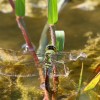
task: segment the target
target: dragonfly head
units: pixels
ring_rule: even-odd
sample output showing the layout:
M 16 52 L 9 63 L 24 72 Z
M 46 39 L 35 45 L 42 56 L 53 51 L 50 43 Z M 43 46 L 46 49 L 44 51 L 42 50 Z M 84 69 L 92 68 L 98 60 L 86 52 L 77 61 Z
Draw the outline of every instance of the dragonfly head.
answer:
M 56 50 L 56 47 L 52 45 L 48 45 L 46 48 L 46 54 L 55 54 Z

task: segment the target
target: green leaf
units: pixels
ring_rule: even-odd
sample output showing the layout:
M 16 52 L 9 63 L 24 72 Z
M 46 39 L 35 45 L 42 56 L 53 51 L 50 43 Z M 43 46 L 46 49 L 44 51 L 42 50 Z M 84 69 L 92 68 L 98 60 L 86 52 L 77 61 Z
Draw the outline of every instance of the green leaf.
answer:
M 56 47 L 58 51 L 62 51 L 64 48 L 65 36 L 65 35 L 64 31 L 55 31 L 56 39 Z
M 100 71 L 91 81 L 84 89 L 84 91 L 87 91 L 93 89 L 97 84 L 100 80 Z
M 57 4 L 57 0 L 48 0 L 48 23 L 51 24 L 55 24 L 58 20 L 58 15 Z
M 17 16 L 25 16 L 25 0 L 16 0 L 15 5 L 15 12 Z

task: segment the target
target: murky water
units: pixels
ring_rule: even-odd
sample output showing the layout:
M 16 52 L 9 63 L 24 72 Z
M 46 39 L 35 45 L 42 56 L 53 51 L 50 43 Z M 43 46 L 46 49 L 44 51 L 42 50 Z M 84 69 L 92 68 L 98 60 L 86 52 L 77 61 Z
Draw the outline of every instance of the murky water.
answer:
M 64 30 L 66 34 L 65 49 L 65 51 L 74 50 L 74 49 L 78 50 L 81 49 L 85 52 L 86 52 L 89 58 L 89 60 L 84 61 L 84 69 L 83 78 L 82 89 L 83 89 L 93 76 L 92 73 L 97 64 L 100 64 L 100 22 L 100 17 L 99 19 L 100 13 L 100 7 L 97 7 L 96 10 L 92 11 L 84 11 L 72 9 L 70 8 L 78 3 L 79 2 L 76 3 L 69 3 L 62 11 L 59 16 L 59 21 L 56 26 L 57 31 L 58 30 Z M 35 72 L 37 70 L 33 68 L 34 64 L 26 65 L 28 64 L 16 63 L 22 61 L 23 63 L 23 58 L 25 61 L 31 59 L 31 57 L 24 57 L 21 55 L 19 56 L 19 60 L 14 56 L 12 55 L 12 51 L 11 53 L 4 50 L 0 50 L 0 70 L 3 66 L 3 71 L 4 73 L 1 74 L 0 79 L 0 100 L 42 100 L 43 96 L 43 94 L 40 89 L 39 84 L 39 79 L 36 75 L 36 77 L 31 77 L 33 76 Z M 21 50 L 21 47 L 25 42 L 21 33 L 21 32 L 17 26 L 15 19 L 15 16 L 11 13 L 5 14 L 1 12 L 0 13 L 0 48 L 11 49 L 19 51 Z M 69 77 L 62 77 L 60 78 L 60 82 L 58 96 L 58 100 L 69 100 L 75 100 L 78 84 L 79 77 L 81 66 L 81 61 L 76 61 L 78 62 L 71 62 L 67 65 L 71 71 Z M 32 42 L 38 47 L 38 45 L 41 33 L 44 26 L 46 22 L 47 18 L 44 13 L 40 18 L 40 13 L 39 13 L 35 15 L 37 16 L 35 17 L 25 17 L 25 19 L 30 38 L 31 38 Z M 100 98 L 100 81 L 99 84 L 92 90 L 86 93 L 82 93 L 82 95 L 80 95 L 79 100 L 99 100 Z M 18 75 L 26 76 L 24 77 L 14 77 Z M 36 9 L 34 15 L 40 10 Z M 16 75 L 12 77 L 11 78 L 11 74 Z M 2 74 L 6 73 L 8 76 Z M 86 47 L 84 46 L 87 45 Z

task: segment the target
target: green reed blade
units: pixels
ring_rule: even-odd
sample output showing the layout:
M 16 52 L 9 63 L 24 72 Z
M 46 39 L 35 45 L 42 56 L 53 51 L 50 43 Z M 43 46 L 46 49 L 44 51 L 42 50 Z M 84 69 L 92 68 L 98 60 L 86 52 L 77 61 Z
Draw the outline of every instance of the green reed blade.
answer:
M 80 75 L 79 81 L 78 92 L 80 92 L 82 83 L 83 71 L 83 66 L 84 66 L 82 61 L 82 65 Z
M 58 51 L 62 51 L 64 48 L 65 36 L 65 35 L 64 31 L 55 31 L 56 39 L 56 47 Z
M 48 23 L 51 24 L 55 24 L 58 20 L 58 15 L 57 4 L 57 0 L 48 0 Z
M 17 16 L 25 16 L 25 0 L 16 0 L 15 5 L 15 12 Z
M 100 80 L 100 71 L 91 81 L 84 89 L 84 91 L 87 91 L 92 89 L 95 88 L 95 87 Z

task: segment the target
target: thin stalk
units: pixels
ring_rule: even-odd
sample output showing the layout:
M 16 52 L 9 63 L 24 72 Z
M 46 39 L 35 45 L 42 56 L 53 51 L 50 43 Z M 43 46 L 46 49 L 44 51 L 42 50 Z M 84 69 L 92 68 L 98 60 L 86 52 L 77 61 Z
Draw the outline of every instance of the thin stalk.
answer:
M 22 32 L 24 38 L 29 48 L 29 50 L 31 54 L 32 55 L 36 65 L 38 65 L 39 64 L 39 60 L 34 50 L 34 47 L 33 47 L 31 42 L 28 36 L 27 29 L 26 31 L 25 23 L 23 19 L 23 17 L 17 16 L 16 15 L 16 20 L 19 27 Z M 41 83 L 42 85 L 44 82 L 44 78 L 43 71 L 41 66 L 37 67 L 37 69 L 38 70 Z M 47 98 L 43 100 L 49 100 L 48 93 L 46 89 L 42 90 L 44 91 L 44 98 Z M 9 0 L 10 3 L 13 10 L 14 12 L 15 10 L 15 5 L 13 1 L 14 0 Z
M 52 92 L 53 93 L 49 92 L 49 96 L 50 96 L 50 94 L 52 99 L 50 100 L 57 100 L 57 96 L 58 84 L 55 83 L 58 83 L 58 77 L 55 77 L 54 75 L 53 80 L 53 88 Z M 50 32 L 51 38 L 51 43 L 54 47 L 56 44 L 56 38 L 54 25 L 49 25 Z M 56 67 L 53 68 L 54 74 L 55 76 L 56 74 Z M 54 64 L 52 67 L 55 66 Z
M 49 70 L 48 68 L 44 69 L 46 70 L 46 71 L 45 75 L 46 73 L 45 78 L 45 87 L 48 93 L 48 96 L 50 100 L 51 100 L 52 93 L 49 82 L 50 81 L 49 78 L 50 80 L 49 73 L 50 75 Z
M 53 67 L 53 75 L 54 73 L 53 82 L 53 87 L 52 100 L 57 100 L 57 94 L 59 81 L 59 77 L 55 75 L 57 75 L 57 69 L 55 65 Z
M 12 8 L 13 8 L 14 11 L 15 9 L 15 5 L 13 1 L 14 0 L 9 0 L 10 3 Z
M 54 25 L 49 25 L 51 37 L 51 41 L 53 46 L 57 45 L 56 44 L 56 40 L 55 31 Z
M 84 66 L 82 61 L 82 65 L 80 75 L 78 88 L 78 96 L 77 94 L 76 100 L 79 100 L 81 91 L 82 80 L 83 74 L 83 68 Z
M 34 47 L 33 47 L 28 35 L 28 33 L 25 26 L 25 21 L 24 23 L 23 17 L 19 16 L 16 16 L 16 20 L 19 27 L 22 32 L 22 33 L 27 45 L 28 45 L 30 53 L 31 53 L 35 62 L 35 64 L 38 64 L 39 62 L 38 58 L 34 50 Z M 13 10 L 14 12 L 15 10 L 15 5 L 13 0 L 9 0 L 10 3 Z
M 36 54 L 33 46 L 30 40 L 25 26 L 25 21 L 24 23 L 23 17 L 16 16 L 16 20 L 19 27 L 22 32 L 22 33 L 27 45 L 28 45 L 29 50 L 34 59 L 35 63 L 36 64 L 40 63 L 39 62 L 38 58 Z
M 82 61 L 82 65 L 80 75 L 79 81 L 78 92 L 80 93 L 82 83 L 83 73 L 83 66 L 84 66 Z

